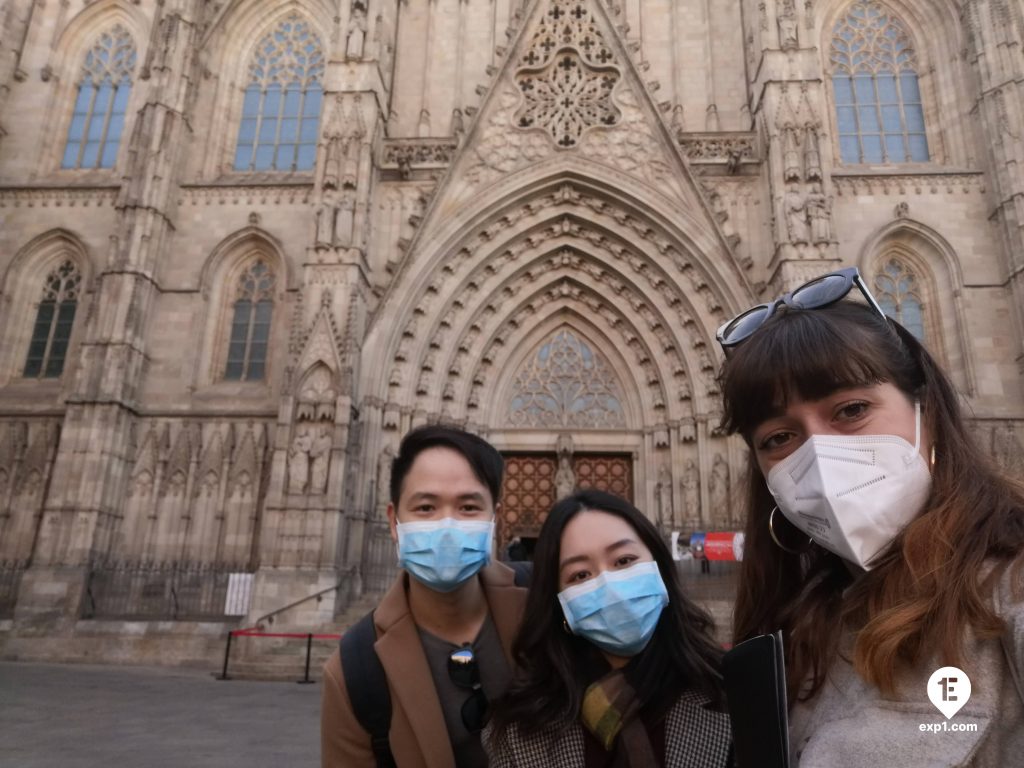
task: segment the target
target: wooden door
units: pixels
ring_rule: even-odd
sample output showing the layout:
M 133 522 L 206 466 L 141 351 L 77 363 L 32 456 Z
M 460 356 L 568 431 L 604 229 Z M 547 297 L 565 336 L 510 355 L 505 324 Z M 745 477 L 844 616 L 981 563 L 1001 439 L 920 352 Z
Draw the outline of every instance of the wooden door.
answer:
M 556 500 L 555 476 L 557 469 L 557 456 L 553 453 L 505 453 L 505 475 L 502 497 L 502 508 L 497 534 L 499 555 L 504 555 L 509 541 L 514 537 L 532 540 L 537 536 L 549 510 Z M 630 454 L 612 453 L 579 453 L 573 455 L 572 464 L 578 488 L 593 488 L 615 494 L 632 502 L 633 494 L 632 461 Z

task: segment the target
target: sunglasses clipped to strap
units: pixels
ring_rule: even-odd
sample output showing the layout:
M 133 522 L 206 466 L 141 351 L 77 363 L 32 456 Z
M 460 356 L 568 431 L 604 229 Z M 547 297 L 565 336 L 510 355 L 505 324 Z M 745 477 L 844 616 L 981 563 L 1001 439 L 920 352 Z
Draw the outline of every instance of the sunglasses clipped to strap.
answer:
M 800 286 L 771 302 L 760 304 L 742 312 L 721 326 L 716 333 L 716 339 L 725 352 L 751 337 L 782 305 L 792 309 L 811 310 L 826 307 L 844 298 L 856 286 L 868 303 L 883 319 L 887 319 L 885 313 L 871 293 L 856 267 L 847 267 L 816 278 Z
M 471 646 L 467 644 L 449 654 L 448 671 L 451 681 L 457 686 L 471 691 L 470 696 L 464 701 L 460 712 L 464 727 L 471 733 L 479 732 L 486 724 L 488 712 L 488 702 L 481 684 L 477 659 Z

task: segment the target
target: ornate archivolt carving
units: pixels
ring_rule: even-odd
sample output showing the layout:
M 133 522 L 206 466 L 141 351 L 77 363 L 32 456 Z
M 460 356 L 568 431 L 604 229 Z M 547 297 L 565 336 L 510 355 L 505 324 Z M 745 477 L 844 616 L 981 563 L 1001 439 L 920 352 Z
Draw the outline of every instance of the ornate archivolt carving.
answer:
M 504 266 L 500 272 L 488 270 L 488 265 L 478 265 L 457 290 L 459 307 L 454 302 L 448 311 L 455 326 L 465 328 L 469 324 L 459 319 L 465 308 L 480 290 L 484 278 L 489 279 L 490 291 L 485 294 L 491 302 L 503 303 L 516 294 L 523 284 L 536 281 L 546 272 L 565 267 L 590 276 L 596 282 L 606 283 L 611 293 L 620 294 L 626 289 L 619 276 L 631 274 L 636 283 L 646 285 L 675 312 L 680 325 L 695 331 L 695 324 L 688 310 L 691 303 L 665 271 L 614 242 L 610 242 L 605 234 L 586 228 L 586 224 L 572 217 L 568 228 L 563 221 L 548 227 L 546 237 L 539 237 L 536 231 L 502 251 Z M 588 251 L 606 256 L 607 261 L 586 258 L 571 248 L 563 248 L 543 259 L 534 261 L 517 273 L 517 279 L 510 280 L 507 273 L 523 255 L 562 235 L 578 243 L 585 243 Z M 680 272 L 688 278 L 694 296 L 700 296 L 717 312 L 721 312 L 720 304 L 708 284 L 686 260 L 676 262 Z M 407 358 L 413 344 L 402 344 L 413 336 L 426 311 L 422 303 L 417 308 L 399 344 L 399 352 Z M 441 347 L 439 336 L 447 332 L 439 326 L 430 337 L 430 347 Z M 653 325 L 665 325 L 660 320 L 649 314 Z
M 490 276 L 503 270 L 523 253 L 554 237 L 570 234 L 585 238 L 589 245 L 611 255 L 616 261 L 629 257 L 632 265 L 650 263 L 653 267 L 644 275 L 653 289 L 664 294 L 673 294 L 672 280 L 644 254 L 636 251 L 634 242 L 642 242 L 654 247 L 663 258 L 691 280 L 696 293 L 702 294 L 714 322 L 722 321 L 723 298 L 711 291 L 705 271 L 696 267 L 693 261 L 677 242 L 660 229 L 613 201 L 567 183 L 502 213 L 467 236 L 464 245 L 447 258 L 432 292 L 422 292 L 416 301 L 416 311 L 422 315 L 430 315 L 433 298 L 438 294 L 439 282 L 459 284 L 465 271 L 470 270 L 475 274 L 464 281 L 463 288 L 471 293 L 477 291 L 479 274 Z M 557 224 L 519 233 L 506 247 L 495 242 L 504 232 L 513 230 L 523 221 L 540 213 L 549 215 L 554 208 L 570 206 L 594 212 L 593 223 L 580 222 L 580 210 L 567 210 Z M 615 236 L 615 226 L 626 228 L 631 231 L 627 237 Z M 480 267 L 480 251 L 495 253 Z M 676 292 L 675 298 L 666 297 L 671 305 L 685 298 Z
M 619 339 L 617 346 L 626 358 L 632 356 L 637 374 L 637 383 L 645 383 L 650 395 L 648 401 L 655 414 L 665 413 L 667 392 L 689 392 L 686 366 L 679 355 L 661 356 L 653 351 L 642 331 L 623 310 L 609 306 L 602 290 L 581 284 L 566 273 L 559 278 L 537 291 L 493 329 L 489 326 L 490 340 L 479 358 L 472 375 L 461 383 L 464 393 L 467 387 L 466 408 L 472 414 L 488 403 L 484 393 L 493 389 L 496 378 L 503 369 L 508 356 L 500 351 L 505 344 L 499 340 L 505 329 L 516 330 L 523 328 L 535 317 L 550 313 L 549 304 L 576 306 L 581 316 L 590 316 L 610 337 Z M 692 416 L 690 399 L 679 394 L 680 408 L 684 417 Z M 638 294 L 623 298 L 631 304 L 638 302 Z
M 671 359 L 658 367 L 672 373 L 674 393 L 689 406 L 693 391 L 686 372 L 692 370 L 701 382 L 701 392 L 710 392 L 714 385 L 711 379 L 714 364 L 703 335 L 693 318 L 691 302 L 674 281 L 653 264 L 637 271 L 638 261 L 622 261 L 621 268 L 614 265 L 615 259 L 600 242 L 587 249 L 605 254 L 606 263 L 564 247 L 510 274 L 494 272 L 487 283 L 469 290 L 464 282 L 458 289 L 459 307 L 453 302 L 446 316 L 455 328 L 466 329 L 463 336 L 452 343 L 447 342 L 448 327 L 439 323 L 433 335 L 422 334 L 418 342 L 413 341 L 423 316 L 415 314 L 402 339 L 388 380 L 395 399 L 400 388 L 415 382 L 417 395 L 426 396 L 445 388 L 448 381 L 466 376 L 465 368 L 481 337 L 490 341 L 483 355 L 485 364 L 515 331 L 524 325 L 535 308 L 528 304 L 520 312 L 498 311 L 526 286 L 543 280 L 545 274 L 561 269 L 565 275 L 591 281 L 597 286 L 588 311 L 605 317 L 610 326 L 626 327 L 641 317 L 652 348 L 664 350 L 659 357 Z M 719 313 L 721 309 L 707 283 L 686 261 L 679 261 L 677 266 L 691 281 L 693 296 L 700 296 Z M 680 354 L 681 348 L 668 329 L 679 327 L 695 362 L 688 365 Z M 626 304 L 632 308 L 634 315 L 626 322 L 608 304 Z M 665 394 L 659 390 L 651 396 L 656 409 L 665 407 Z M 644 347 L 636 362 L 643 367 L 652 356 Z M 626 337 L 622 348 L 637 348 L 638 340 Z M 647 375 L 650 381 L 659 382 L 662 377 L 655 372 Z M 652 291 L 631 287 L 646 284 Z M 467 316 L 470 305 L 479 308 Z M 509 326 L 494 325 L 503 319 Z M 482 298 L 473 298 L 479 290 Z M 455 389 L 451 399 L 458 399 Z M 660 302 L 661 308 L 651 309 Z M 628 285 L 620 277 L 630 280 Z

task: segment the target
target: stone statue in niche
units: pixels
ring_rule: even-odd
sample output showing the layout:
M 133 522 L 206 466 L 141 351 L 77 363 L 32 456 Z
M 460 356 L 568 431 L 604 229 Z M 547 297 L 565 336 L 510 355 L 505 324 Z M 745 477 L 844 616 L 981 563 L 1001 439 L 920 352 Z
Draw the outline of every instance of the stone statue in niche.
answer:
M 804 163 L 806 180 L 810 182 L 820 182 L 822 178 L 819 138 L 817 131 L 814 126 L 806 126 L 804 130 Z
M 377 480 L 377 492 L 376 505 L 378 510 L 383 510 L 391 500 L 390 487 L 391 472 L 394 459 L 394 452 L 391 446 L 386 446 L 380 456 L 378 465 Z
M 365 38 L 367 30 L 367 19 L 365 6 L 358 0 L 352 4 L 348 25 L 346 45 L 346 59 L 361 59 L 363 55 Z
M 335 219 L 333 231 L 332 244 L 336 247 L 347 247 L 352 245 L 353 238 L 354 216 L 355 203 L 353 195 L 349 192 L 343 195 L 339 205 L 334 210 Z
M 556 497 L 560 499 L 571 494 L 575 487 L 575 476 L 571 466 L 570 459 L 567 454 L 561 454 L 558 459 L 558 465 L 555 478 Z
M 361 143 L 361 135 L 357 132 L 346 141 L 345 146 L 345 156 L 341 180 L 343 188 L 350 189 L 356 189 L 359 175 L 359 162 Z
M 671 473 L 668 463 L 664 461 L 659 468 L 657 488 L 658 490 L 658 509 L 659 521 L 662 525 L 675 526 L 676 522 L 672 502 L 672 484 Z
M 314 211 L 315 225 L 315 239 L 314 244 L 317 249 L 325 249 L 335 247 L 345 247 L 350 246 L 352 242 L 354 221 L 354 202 L 353 195 L 349 192 L 339 195 L 332 193 L 326 195 Z
M 329 427 L 322 427 L 313 438 L 309 449 L 310 465 L 310 493 L 314 495 L 325 494 L 327 487 L 332 441 Z
M 313 442 L 309 427 L 301 426 L 293 437 L 288 453 L 288 480 L 287 485 L 289 494 L 300 495 L 305 493 L 309 484 L 310 468 L 310 452 Z
M 793 0 L 784 0 L 782 10 L 778 17 L 778 27 L 780 48 L 785 51 L 790 51 L 798 48 L 798 41 L 797 32 L 798 22 L 795 7 Z
M 689 459 L 684 470 L 682 480 L 682 492 L 683 506 L 680 517 L 695 521 L 700 525 L 701 519 L 699 476 L 699 472 L 694 461 Z
M 720 515 L 721 520 L 731 520 L 733 516 L 729 504 L 729 468 L 722 454 L 716 454 L 712 467 L 710 489 L 711 507 L 714 512 Z
M 788 122 L 782 129 L 783 151 L 783 177 L 785 181 L 800 181 L 802 177 L 802 171 L 799 147 L 799 138 L 796 127 Z
M 457 107 L 453 109 L 452 119 L 451 134 L 456 137 L 461 137 L 465 130 L 464 119 L 462 110 Z
M 675 104 L 672 109 L 671 120 L 670 124 L 674 137 L 678 138 L 679 134 L 685 131 L 684 112 L 682 104 Z
M 788 187 L 783 199 L 783 204 L 789 241 L 793 243 L 809 243 L 809 231 L 805 199 L 796 186 Z
M 562 498 L 571 494 L 576 486 L 576 478 L 571 464 L 571 460 L 574 447 L 571 435 L 561 434 L 558 438 L 556 445 L 556 452 L 558 456 L 558 464 L 554 480 L 556 493 L 556 498 Z
M 324 170 L 322 186 L 324 190 L 338 189 L 344 150 L 343 145 L 343 129 L 342 100 L 340 96 L 336 96 L 332 103 L 324 131 L 324 136 L 326 140 Z
M 811 240 L 814 243 L 826 243 L 832 240 L 831 224 L 831 200 L 823 194 L 821 184 L 815 184 L 806 198 L 805 204 L 807 216 L 809 220 Z

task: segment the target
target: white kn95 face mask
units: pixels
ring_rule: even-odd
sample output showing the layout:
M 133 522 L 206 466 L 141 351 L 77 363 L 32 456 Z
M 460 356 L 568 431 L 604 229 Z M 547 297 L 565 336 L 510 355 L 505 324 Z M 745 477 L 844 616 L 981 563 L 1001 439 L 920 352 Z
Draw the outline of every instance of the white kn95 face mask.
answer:
M 928 465 L 920 454 L 920 403 L 915 401 L 915 446 L 895 435 L 812 435 L 793 453 L 770 470 L 766 482 L 780 510 L 790 522 L 821 546 L 866 570 L 871 568 L 871 562 L 924 507 L 931 489 L 931 476 Z

